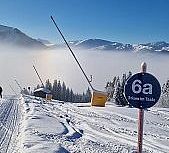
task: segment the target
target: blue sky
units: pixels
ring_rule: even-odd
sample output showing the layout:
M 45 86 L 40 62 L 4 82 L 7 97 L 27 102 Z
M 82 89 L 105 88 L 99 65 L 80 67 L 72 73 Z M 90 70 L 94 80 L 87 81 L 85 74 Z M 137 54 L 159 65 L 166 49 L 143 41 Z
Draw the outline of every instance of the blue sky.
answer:
M 0 24 L 16 27 L 23 31 L 25 33 L 34 38 L 40 38 L 47 39 L 55 43 L 61 42 L 61 39 L 54 26 L 50 19 L 50 15 L 53 15 L 58 25 L 68 40 L 81 40 L 91 38 L 99 38 L 108 40 L 113 41 L 117 41 L 125 43 L 139 43 L 159 41 L 165 41 L 169 42 L 169 0 L 101 0 L 26 0 L 0 0 Z

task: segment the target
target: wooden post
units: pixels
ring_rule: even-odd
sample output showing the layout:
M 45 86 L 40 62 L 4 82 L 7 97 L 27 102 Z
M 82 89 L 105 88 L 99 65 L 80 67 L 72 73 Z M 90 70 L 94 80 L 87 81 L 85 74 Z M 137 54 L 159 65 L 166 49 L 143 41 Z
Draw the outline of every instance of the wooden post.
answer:
M 138 153 L 142 153 L 142 149 L 143 139 L 143 129 L 144 115 L 144 109 L 139 109 L 138 114 L 138 146 L 137 151 Z M 141 73 L 146 73 L 147 65 L 144 61 L 141 65 Z

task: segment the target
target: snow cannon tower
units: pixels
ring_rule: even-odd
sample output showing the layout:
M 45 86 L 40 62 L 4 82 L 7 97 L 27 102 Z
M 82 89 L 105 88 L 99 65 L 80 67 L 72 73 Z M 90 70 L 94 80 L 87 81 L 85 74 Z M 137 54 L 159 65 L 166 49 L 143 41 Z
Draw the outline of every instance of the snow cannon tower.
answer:
M 91 102 L 91 106 L 104 107 L 105 107 L 105 104 L 107 100 L 107 93 L 106 92 L 94 90 L 92 94 Z
M 54 24 L 56 28 L 60 34 L 66 45 L 73 57 L 81 71 L 87 81 L 89 85 L 93 91 L 91 101 L 91 106 L 105 107 L 105 104 L 107 100 L 107 93 L 100 91 L 95 90 L 91 84 L 91 82 L 87 76 L 85 72 L 80 64 L 80 63 L 76 57 L 76 56 L 66 40 L 64 36 L 59 28 L 56 23 L 53 17 L 51 15 L 51 19 Z

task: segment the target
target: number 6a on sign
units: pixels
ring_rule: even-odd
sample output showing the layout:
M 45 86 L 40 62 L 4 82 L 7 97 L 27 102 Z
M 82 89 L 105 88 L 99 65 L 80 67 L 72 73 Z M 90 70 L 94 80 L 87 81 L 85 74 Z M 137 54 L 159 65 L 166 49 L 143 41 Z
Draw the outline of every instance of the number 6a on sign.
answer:
M 148 84 L 143 84 L 143 86 L 141 80 L 135 80 L 132 84 L 132 89 L 133 93 L 138 94 L 142 93 L 141 92 L 146 95 L 147 94 L 152 94 L 152 84 L 146 83 Z

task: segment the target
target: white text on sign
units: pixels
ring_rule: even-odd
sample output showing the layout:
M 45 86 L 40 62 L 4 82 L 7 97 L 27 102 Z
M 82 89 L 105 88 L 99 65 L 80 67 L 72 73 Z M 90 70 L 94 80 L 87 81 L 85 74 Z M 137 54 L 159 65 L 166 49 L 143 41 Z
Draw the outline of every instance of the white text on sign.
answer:
M 152 84 L 144 84 L 142 89 L 141 83 L 142 84 L 141 80 L 136 80 L 134 81 L 133 81 L 132 85 L 132 89 L 133 93 L 138 94 L 142 92 L 144 94 L 152 94 Z
M 128 96 L 129 101 L 130 100 L 139 101 L 144 101 L 151 102 L 155 102 L 155 99 L 151 97 L 140 97 Z

